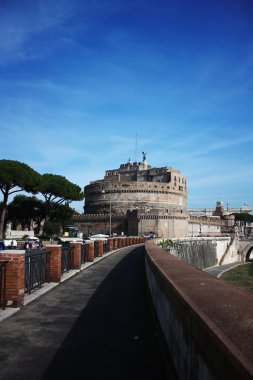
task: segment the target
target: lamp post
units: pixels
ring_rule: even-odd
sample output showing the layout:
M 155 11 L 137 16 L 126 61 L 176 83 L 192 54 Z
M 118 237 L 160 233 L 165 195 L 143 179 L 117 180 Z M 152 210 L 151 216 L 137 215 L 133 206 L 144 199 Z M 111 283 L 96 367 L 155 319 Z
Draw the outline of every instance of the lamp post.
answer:
M 111 187 L 109 190 L 109 237 L 111 238 L 111 230 L 112 228 L 111 229 L 112 223 L 112 209 L 111 205 L 112 207 L 111 202 Z M 103 195 L 104 194 L 106 193 L 104 189 L 102 191 Z
M 109 195 L 109 236 L 111 239 L 111 230 L 112 220 L 112 216 L 111 201 L 111 190 L 110 188 Z

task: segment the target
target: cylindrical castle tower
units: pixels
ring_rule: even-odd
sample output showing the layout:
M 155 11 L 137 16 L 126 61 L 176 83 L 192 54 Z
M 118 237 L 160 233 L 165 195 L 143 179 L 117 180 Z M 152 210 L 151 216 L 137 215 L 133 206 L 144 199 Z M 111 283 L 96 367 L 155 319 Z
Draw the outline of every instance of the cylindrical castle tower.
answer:
M 135 162 L 133 163 L 129 160 L 127 164 L 123 164 L 117 169 L 107 170 L 103 179 L 92 182 L 84 188 L 85 200 L 85 214 L 105 214 L 109 213 L 117 215 L 125 215 L 130 211 L 137 210 L 141 213 L 163 214 L 173 212 L 185 213 L 187 205 L 187 187 L 186 178 L 177 170 L 170 167 L 154 168 L 147 164 L 145 155 L 142 162 Z

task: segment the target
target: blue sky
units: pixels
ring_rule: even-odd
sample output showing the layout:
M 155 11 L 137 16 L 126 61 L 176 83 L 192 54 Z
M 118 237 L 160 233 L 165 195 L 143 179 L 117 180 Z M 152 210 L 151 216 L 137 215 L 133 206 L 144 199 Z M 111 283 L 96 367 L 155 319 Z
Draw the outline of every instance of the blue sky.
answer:
M 253 4 L 251 0 L 120 0 L 36 0 L 0 0 L 0 123 L 1 158 L 23 161 L 41 174 L 46 173 L 59 174 L 83 188 L 90 181 L 103 178 L 105 170 L 116 168 L 130 159 L 142 161 L 142 151 L 146 151 L 149 164 L 158 167 L 167 165 L 179 169 L 188 179 L 188 207 L 214 207 L 217 200 L 221 200 L 230 207 L 241 207 L 244 203 L 253 206 L 253 151 L 252 147 L 253 139 Z M 82 212 L 83 202 L 74 202 L 72 206 Z

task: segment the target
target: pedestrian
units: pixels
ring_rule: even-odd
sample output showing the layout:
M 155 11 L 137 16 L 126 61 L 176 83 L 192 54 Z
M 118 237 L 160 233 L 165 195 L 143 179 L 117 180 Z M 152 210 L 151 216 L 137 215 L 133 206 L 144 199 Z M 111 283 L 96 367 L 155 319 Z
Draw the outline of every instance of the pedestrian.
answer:
M 5 250 L 5 245 L 3 241 L 0 241 L 0 250 Z

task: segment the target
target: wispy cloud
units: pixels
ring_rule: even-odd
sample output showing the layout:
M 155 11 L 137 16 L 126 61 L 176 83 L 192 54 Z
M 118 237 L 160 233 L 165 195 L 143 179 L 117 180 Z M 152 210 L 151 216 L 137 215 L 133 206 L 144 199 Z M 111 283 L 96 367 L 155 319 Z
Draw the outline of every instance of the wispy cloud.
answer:
M 117 167 L 130 158 L 138 161 L 142 159 L 141 152 L 146 151 L 149 164 L 159 167 L 167 165 L 177 168 L 187 177 L 189 185 L 189 197 L 197 203 L 202 198 L 209 202 L 209 191 L 216 199 L 218 190 L 232 199 L 246 197 L 252 187 L 252 172 L 248 163 L 252 163 L 252 131 L 253 59 L 252 24 L 244 20 L 244 14 L 236 4 L 228 9 L 219 2 L 212 3 L 212 9 L 200 2 L 197 7 L 184 0 L 171 5 L 164 1 L 148 2 L 138 0 L 134 2 L 110 0 L 80 1 L 60 0 L 56 2 L 48 0 L 3 0 L 0 4 L 0 97 L 1 111 L 0 126 L 1 152 L 3 157 L 25 162 L 41 172 L 53 172 L 63 175 L 82 186 L 93 180 L 103 177 L 105 170 Z
M 0 42 L 0 62 L 3 63 L 13 62 L 17 60 L 29 59 L 39 55 L 48 50 L 55 40 L 52 40 L 50 44 L 40 44 L 36 47 L 36 39 L 39 39 L 43 34 L 53 30 L 59 32 L 65 21 L 69 19 L 77 10 L 72 3 L 66 0 L 62 0 L 55 2 L 51 2 L 48 0 L 38 0 L 34 2 L 26 0 L 21 3 L 20 1 L 7 2 L 2 6 L 0 8 L 0 15 L 1 19 L 0 30 L 1 37 Z

